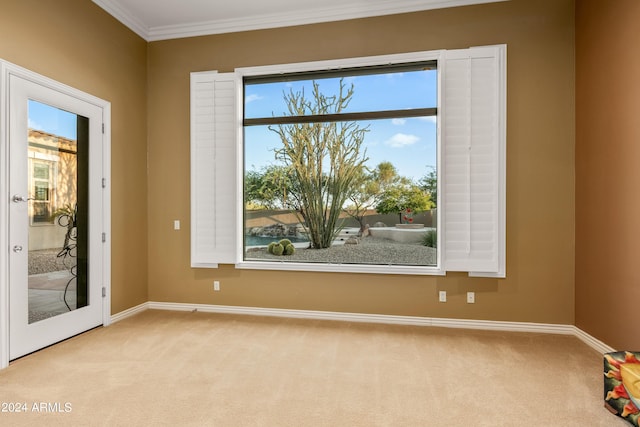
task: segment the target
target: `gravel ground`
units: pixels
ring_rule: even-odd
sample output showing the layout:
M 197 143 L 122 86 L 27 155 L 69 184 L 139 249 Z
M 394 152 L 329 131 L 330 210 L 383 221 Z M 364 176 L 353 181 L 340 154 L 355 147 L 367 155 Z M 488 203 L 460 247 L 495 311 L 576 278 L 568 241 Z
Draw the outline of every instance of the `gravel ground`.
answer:
M 400 243 L 385 239 L 377 239 L 373 237 L 359 238 L 359 244 L 355 245 L 349 244 L 337 245 L 327 249 L 316 249 L 296 248 L 295 254 L 288 256 L 276 256 L 268 253 L 265 248 L 250 249 L 247 253 L 247 260 L 265 260 L 303 262 L 318 262 L 342 264 L 369 264 L 436 265 L 436 249 L 417 244 Z M 60 249 L 49 249 L 29 252 L 28 267 L 29 274 L 41 274 L 66 269 L 61 259 L 57 257 Z
M 314 249 L 296 248 L 294 255 L 284 256 L 278 256 L 267 253 L 266 248 L 258 248 L 247 250 L 246 260 L 266 260 L 302 262 L 317 262 L 343 264 L 371 264 L 436 265 L 436 249 L 417 244 L 400 243 L 385 239 L 378 239 L 373 237 L 359 238 L 359 245 L 350 244 L 338 245 L 325 249 Z
M 45 250 L 30 251 L 28 258 L 28 275 L 47 273 L 66 269 L 61 260 L 57 256 L 61 249 L 49 249 Z

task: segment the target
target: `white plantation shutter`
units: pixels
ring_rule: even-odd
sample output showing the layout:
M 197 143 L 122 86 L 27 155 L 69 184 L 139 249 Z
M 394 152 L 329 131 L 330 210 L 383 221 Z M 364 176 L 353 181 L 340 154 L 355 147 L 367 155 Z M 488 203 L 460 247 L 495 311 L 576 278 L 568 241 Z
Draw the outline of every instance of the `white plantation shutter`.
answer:
M 442 200 L 443 266 L 445 271 L 465 271 L 477 276 L 505 277 L 505 221 L 506 115 L 506 46 L 493 46 L 458 50 L 446 51 L 442 72 L 442 123 Z
M 236 133 L 239 125 L 239 116 L 237 106 L 238 79 L 235 73 L 200 72 L 191 74 L 191 267 L 217 267 L 218 263 L 236 264 L 236 257 L 237 185 L 236 173 L 237 161 L 236 153 L 238 145 Z

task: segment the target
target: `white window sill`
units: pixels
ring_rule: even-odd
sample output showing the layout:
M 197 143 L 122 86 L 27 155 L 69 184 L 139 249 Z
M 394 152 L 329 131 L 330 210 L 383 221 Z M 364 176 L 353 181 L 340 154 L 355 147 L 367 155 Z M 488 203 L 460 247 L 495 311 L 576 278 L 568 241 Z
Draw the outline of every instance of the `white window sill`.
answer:
M 441 269 L 437 267 L 419 266 L 387 265 L 345 264 L 313 263 L 281 262 L 245 261 L 236 264 L 236 268 L 241 269 L 267 270 L 290 271 L 327 272 L 356 273 L 383 274 L 429 275 L 444 276 L 446 273 Z

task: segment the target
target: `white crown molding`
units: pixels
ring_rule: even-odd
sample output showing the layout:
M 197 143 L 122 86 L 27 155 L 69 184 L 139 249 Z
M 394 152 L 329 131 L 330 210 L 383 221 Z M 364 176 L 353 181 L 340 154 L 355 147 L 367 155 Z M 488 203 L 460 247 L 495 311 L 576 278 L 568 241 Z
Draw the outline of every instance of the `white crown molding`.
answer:
M 573 325 L 477 320 L 437 318 L 353 313 L 265 308 L 182 303 L 155 302 L 150 301 L 113 315 L 111 319 L 113 323 L 149 309 L 176 311 L 198 311 L 211 313 L 306 319 L 404 325 L 499 331 L 554 334 L 574 336 L 590 347 L 602 354 L 615 351 L 616 350 Z
M 122 7 L 117 0 L 91 0 L 147 41 L 154 41 L 244 31 L 337 21 L 410 12 L 506 1 L 509 0 L 386 0 L 370 1 L 365 5 L 354 5 L 347 2 L 341 7 L 324 8 L 320 7 L 310 10 L 257 15 L 233 19 L 222 19 L 184 24 L 149 27 L 144 24 L 142 19 L 133 15 Z

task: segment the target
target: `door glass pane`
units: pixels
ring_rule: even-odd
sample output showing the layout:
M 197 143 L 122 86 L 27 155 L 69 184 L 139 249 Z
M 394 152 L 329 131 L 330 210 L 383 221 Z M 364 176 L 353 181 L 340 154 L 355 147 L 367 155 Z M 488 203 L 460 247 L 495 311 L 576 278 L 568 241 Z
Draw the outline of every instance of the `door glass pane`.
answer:
M 29 324 L 84 307 L 88 304 L 88 207 L 88 119 L 83 117 L 30 99 L 29 104 L 28 146 L 29 250 L 28 262 L 29 312 Z

